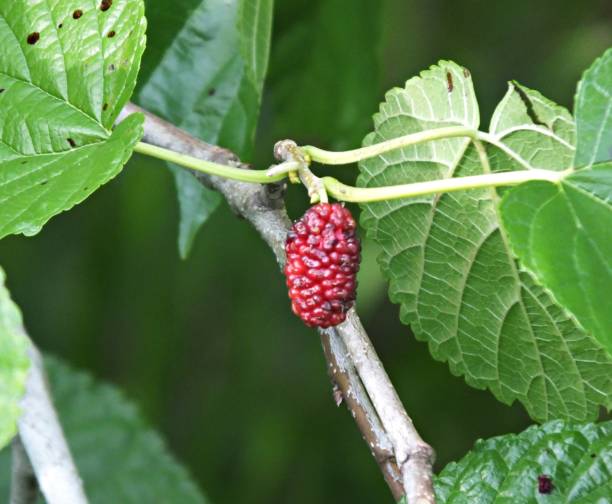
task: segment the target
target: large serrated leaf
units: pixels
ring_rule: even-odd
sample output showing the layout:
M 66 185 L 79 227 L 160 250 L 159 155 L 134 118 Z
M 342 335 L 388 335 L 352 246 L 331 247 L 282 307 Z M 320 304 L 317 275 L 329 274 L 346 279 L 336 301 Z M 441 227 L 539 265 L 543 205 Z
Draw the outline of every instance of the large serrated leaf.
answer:
M 203 504 L 207 501 L 191 479 L 187 471 L 169 454 L 164 442 L 156 432 L 150 429 L 135 406 L 125 398 L 123 394 L 114 387 L 94 381 L 89 374 L 77 371 L 55 359 L 47 358 L 45 362 L 56 407 L 80 475 L 84 481 L 86 493 L 92 504 L 120 503 L 125 504 L 160 503 Z M 0 455 L 0 499 L 4 500 L 9 492 L 10 470 L 10 450 L 4 450 Z
M 138 100 L 142 105 L 207 142 L 229 148 L 246 159 L 252 150 L 269 50 L 273 0 L 181 0 L 170 4 L 151 2 L 150 24 L 153 29 L 176 31 L 173 40 L 160 39 L 164 50 L 153 53 L 156 65 L 139 91 Z M 203 186 L 191 175 L 186 176 L 174 171 L 180 208 L 179 250 L 182 257 L 186 257 L 198 231 L 207 218 L 218 206 L 221 200 L 217 194 Z
M 459 462 L 449 464 L 435 480 L 437 502 L 444 504 L 468 503 L 473 504 L 504 503 L 511 504 L 544 503 L 559 502 L 581 504 L 600 502 L 607 502 L 612 492 L 612 422 L 581 425 L 555 421 L 539 426 L 531 427 L 518 435 L 512 434 L 477 442 L 475 448 Z
M 579 328 L 573 320 L 527 272 L 519 269 L 500 226 L 497 192 L 490 189 L 476 189 L 467 191 L 363 205 L 362 222 L 370 237 L 381 245 L 380 266 L 390 282 L 390 298 L 401 305 L 401 320 L 411 326 L 417 338 L 428 342 L 433 357 L 448 362 L 452 373 L 463 376 L 473 387 L 490 389 L 499 400 L 509 404 L 516 400 L 522 402 L 532 418 L 542 421 L 558 418 L 581 420 L 596 418 L 600 405 L 612 405 L 612 361 L 598 342 Z M 569 113 L 534 92 L 513 83 L 493 117 L 490 139 L 497 146 L 489 149 L 492 170 L 535 168 L 562 169 L 573 157 L 573 127 Z M 405 88 L 390 91 L 375 118 L 375 131 L 365 139 L 368 144 L 419 131 L 450 125 L 478 127 L 478 109 L 469 73 L 454 63 L 443 61 L 419 77 L 408 81 Z M 408 147 L 360 163 L 359 185 L 369 187 L 392 185 L 427 180 L 483 174 L 487 169 L 468 139 L 454 138 Z
M 70 208 L 84 199 L 118 173 L 131 154 L 134 145 L 142 135 L 141 119 L 133 116 L 111 134 L 110 130 L 116 117 L 132 92 L 145 44 L 145 29 L 144 6 L 142 0 L 117 1 L 104 8 L 99 3 L 74 0 L 51 1 L 16 0 L 0 3 L 0 148 L 0 237 L 15 233 L 34 234 L 54 215 Z
M 0 268 L 0 413 L 0 448 L 6 445 L 17 432 L 17 421 L 21 412 L 19 404 L 25 390 L 25 386 L 29 364 L 29 359 L 27 353 L 28 341 L 23 328 L 23 324 L 20 311 L 11 299 L 8 291 L 5 286 L 5 272 Z

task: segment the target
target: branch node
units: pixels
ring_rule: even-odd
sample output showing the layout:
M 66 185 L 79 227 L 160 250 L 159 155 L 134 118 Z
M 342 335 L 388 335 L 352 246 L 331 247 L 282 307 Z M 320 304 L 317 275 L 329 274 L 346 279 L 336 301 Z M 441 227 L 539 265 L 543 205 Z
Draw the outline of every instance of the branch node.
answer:
M 295 141 L 288 139 L 277 141 L 274 147 L 274 156 L 278 161 L 285 162 L 291 162 L 291 161 L 306 165 L 310 165 L 310 157 L 299 147 Z

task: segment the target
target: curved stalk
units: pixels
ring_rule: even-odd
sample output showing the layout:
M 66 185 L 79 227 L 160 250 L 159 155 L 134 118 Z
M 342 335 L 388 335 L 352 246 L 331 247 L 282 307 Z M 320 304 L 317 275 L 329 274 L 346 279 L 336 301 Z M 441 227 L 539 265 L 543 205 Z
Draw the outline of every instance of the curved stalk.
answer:
M 224 165 L 200 159 L 146 143 L 139 142 L 135 147 L 134 151 L 143 154 L 176 164 L 190 169 L 208 174 L 230 179 L 246 182 L 264 184 L 276 182 L 282 180 L 286 177 L 286 173 L 269 174 L 268 170 L 248 170 Z
M 261 170 L 249 170 L 220 164 L 204 160 L 146 143 L 138 142 L 134 151 L 170 162 L 210 175 L 251 183 L 273 183 L 284 179 L 288 174 L 295 174 L 296 168 L 302 182 L 308 188 L 312 203 L 319 201 L 326 201 L 326 191 L 337 200 L 351 202 L 373 202 L 478 188 L 514 185 L 533 180 L 540 180 L 557 183 L 565 176 L 566 172 L 559 172 L 537 169 L 518 171 L 490 173 L 482 175 L 442 179 L 401 185 L 371 188 L 359 188 L 346 185 L 332 177 L 315 177 L 305 164 L 311 160 L 315 160 L 329 164 L 341 164 L 361 160 L 412 144 L 438 139 L 456 137 L 470 137 L 476 144 L 480 157 L 487 157 L 480 140 L 490 141 L 490 136 L 465 127 L 448 127 L 420 132 L 351 151 L 337 152 L 326 151 L 309 146 L 299 148 L 295 146 L 296 151 L 305 156 L 304 161 L 300 161 L 291 156 L 285 156 L 284 162 L 275 169 Z
M 312 161 L 330 165 L 349 164 L 379 155 L 400 148 L 439 139 L 459 137 L 475 138 L 478 132 L 471 128 L 459 126 L 446 127 L 423 131 L 391 139 L 383 142 L 360 148 L 347 151 L 334 152 L 325 150 L 312 146 L 304 146 L 300 147 L 301 151 Z
M 442 179 L 401 185 L 370 188 L 359 188 L 346 185 L 332 177 L 321 178 L 328 193 L 338 200 L 350 202 L 373 202 L 449 192 L 472 189 L 476 188 L 515 185 L 528 181 L 539 180 L 557 183 L 562 180 L 566 173 L 539 169 L 521 171 L 503 172 L 481 175 Z

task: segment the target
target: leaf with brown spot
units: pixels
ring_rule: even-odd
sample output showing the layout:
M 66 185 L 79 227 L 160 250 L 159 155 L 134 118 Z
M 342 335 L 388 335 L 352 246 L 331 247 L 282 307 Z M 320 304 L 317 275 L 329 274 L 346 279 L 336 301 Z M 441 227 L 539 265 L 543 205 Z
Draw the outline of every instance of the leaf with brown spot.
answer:
M 114 4 L 112 17 L 97 9 L 91 9 L 84 13 L 82 0 L 65 0 L 54 2 L 42 2 L 30 0 L 12 0 L 0 3 L 0 38 L 3 42 L 0 60 L 0 85 L 2 100 L 0 117 L 0 237 L 10 234 L 35 234 L 53 216 L 74 206 L 116 175 L 130 156 L 134 145 L 142 136 L 142 117 L 130 117 L 111 132 L 115 118 L 132 93 L 145 43 L 144 5 L 142 0 L 125 0 Z M 123 26 L 134 30 L 131 37 L 108 38 L 104 35 Z M 65 30 L 59 30 L 57 21 L 72 18 L 78 20 Z M 111 72 L 109 66 L 120 60 L 122 65 Z M 33 50 L 24 43 L 37 44 Z
M 553 421 L 540 426 L 533 426 L 518 434 L 511 434 L 477 441 L 473 449 L 459 461 L 448 464 L 435 479 L 436 501 L 440 504 L 500 504 L 569 503 L 581 504 L 609 502 L 609 498 L 612 493 L 612 474 L 609 469 L 612 458 L 612 421 L 596 424 L 576 424 Z

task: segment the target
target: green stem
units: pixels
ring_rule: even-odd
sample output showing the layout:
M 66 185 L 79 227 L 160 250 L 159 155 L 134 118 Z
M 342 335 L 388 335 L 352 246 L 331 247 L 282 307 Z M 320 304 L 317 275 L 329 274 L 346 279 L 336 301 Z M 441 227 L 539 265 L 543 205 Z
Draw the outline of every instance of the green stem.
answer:
M 324 203 L 328 203 L 328 196 L 321 178 L 314 175 L 306 165 L 302 165 L 298 171 L 299 178 L 304 186 L 306 188 L 311 199 L 311 203 L 315 203 L 319 202 Z
M 227 166 L 203 160 L 149 144 L 145 143 L 139 142 L 134 149 L 136 152 L 150 156 L 182 166 L 190 169 L 208 174 L 230 179 L 253 183 L 270 183 L 282 180 L 286 177 L 286 173 L 281 173 L 269 176 L 267 170 L 249 170 Z
M 309 160 L 330 165 L 336 165 L 353 163 L 358 161 L 380 155 L 392 150 L 412 145 L 445 138 L 462 137 L 475 138 L 478 132 L 471 128 L 460 126 L 452 126 L 423 131 L 391 139 L 383 142 L 360 148 L 347 151 L 338 152 L 328 151 L 312 146 L 306 146 L 300 147 L 303 153 L 307 155 Z
M 529 181 L 538 180 L 559 183 L 567 173 L 539 169 L 491 173 L 473 176 L 442 179 L 401 185 L 372 188 L 358 188 L 343 184 L 333 177 L 318 178 L 298 162 L 287 161 L 285 168 L 295 169 L 297 167 L 303 181 L 308 187 L 310 196 L 317 200 L 326 201 L 326 191 L 337 200 L 351 202 L 373 202 L 478 188 L 514 185 Z M 488 141 L 487 135 L 480 135 L 476 130 L 462 127 L 445 127 L 404 136 L 363 148 L 342 152 L 329 152 L 310 146 L 302 147 L 301 152 L 313 160 L 329 164 L 338 164 L 349 163 L 384 153 L 394 149 L 422 142 L 438 139 L 456 137 L 469 137 L 474 141 L 480 158 L 488 163 L 486 152 L 480 140 Z M 252 183 L 270 183 L 283 180 L 287 174 L 284 169 L 276 173 L 272 170 L 246 170 L 203 160 L 149 144 L 140 142 L 135 147 L 134 151 L 211 175 Z
M 529 181 L 539 180 L 557 183 L 562 180 L 566 173 L 539 169 L 521 171 L 501 172 L 482 175 L 443 179 L 402 185 L 371 188 L 359 188 L 346 185 L 331 177 L 321 178 L 328 193 L 338 200 L 350 202 L 372 202 L 404 198 L 448 192 L 487 187 L 514 185 Z

